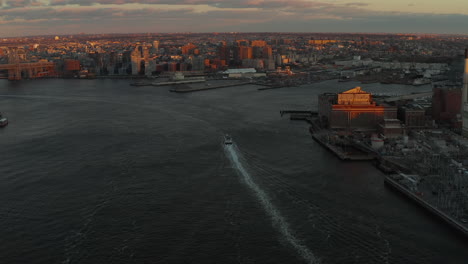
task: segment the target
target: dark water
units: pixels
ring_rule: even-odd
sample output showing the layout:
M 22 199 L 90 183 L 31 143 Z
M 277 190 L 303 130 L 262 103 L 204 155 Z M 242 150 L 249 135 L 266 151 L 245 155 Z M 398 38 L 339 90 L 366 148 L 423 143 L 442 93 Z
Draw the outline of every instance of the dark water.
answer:
M 383 185 L 383 175 L 369 163 L 343 163 L 311 140 L 306 124 L 292 122 L 279 116 L 279 110 L 312 108 L 317 106 L 316 95 L 323 92 L 341 91 L 353 87 L 353 83 L 327 82 L 299 88 L 257 91 L 255 87 L 239 87 L 189 94 L 172 94 L 163 87 L 133 87 L 125 80 L 53 80 L 10 82 L 2 80 L 0 84 L 0 109 L 10 120 L 10 125 L 0 131 L 0 263 L 310 263 L 317 259 L 322 263 L 468 263 L 467 245 L 450 230 Z M 397 94 L 431 89 L 426 87 L 366 85 L 363 89 L 371 92 Z M 232 150 L 224 149 L 221 136 L 230 133 L 236 143 Z

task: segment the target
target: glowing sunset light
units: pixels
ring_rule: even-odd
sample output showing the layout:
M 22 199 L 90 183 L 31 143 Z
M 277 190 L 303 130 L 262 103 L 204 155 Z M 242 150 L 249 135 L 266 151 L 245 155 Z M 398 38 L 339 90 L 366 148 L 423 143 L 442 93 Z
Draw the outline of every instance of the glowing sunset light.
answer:
M 10 36 L 44 34 L 64 34 L 84 32 L 89 33 L 162 32 L 186 31 L 195 32 L 327 32 L 391 32 L 412 33 L 416 32 L 433 33 L 468 33 L 468 6 L 463 0 L 451 0 L 442 2 L 433 0 L 424 1 L 418 0 L 410 1 L 396 0 L 392 1 L 376 0 L 353 1 L 349 0 L 320 0 L 316 1 L 306 0 L 234 0 L 217 1 L 212 0 L 45 0 L 3 0 L 0 6 L 0 36 Z

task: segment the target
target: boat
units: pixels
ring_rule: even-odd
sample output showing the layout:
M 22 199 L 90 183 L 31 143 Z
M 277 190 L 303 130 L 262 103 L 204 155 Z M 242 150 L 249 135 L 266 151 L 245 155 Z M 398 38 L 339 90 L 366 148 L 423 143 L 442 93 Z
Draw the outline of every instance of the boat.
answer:
M 4 127 L 8 125 L 8 119 L 4 117 L 3 118 L 0 114 L 0 127 Z
M 227 145 L 231 145 L 233 143 L 232 138 L 232 137 L 227 134 L 226 134 L 224 138 L 224 144 Z

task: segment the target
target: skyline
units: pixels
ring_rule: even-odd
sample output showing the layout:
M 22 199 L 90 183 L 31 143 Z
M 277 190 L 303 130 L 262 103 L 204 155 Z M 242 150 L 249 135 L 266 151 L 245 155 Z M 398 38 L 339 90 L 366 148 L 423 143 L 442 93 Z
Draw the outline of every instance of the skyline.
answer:
M 11 37 L 35 35 L 56 35 L 85 33 L 89 34 L 110 33 L 155 32 L 161 33 L 176 32 L 314 32 L 393 33 L 425 33 L 468 34 L 468 7 L 459 0 L 446 1 L 442 3 L 435 1 L 410 1 L 396 0 L 391 2 L 364 0 L 360 1 L 344 0 L 325 0 L 319 1 L 297 0 L 288 1 L 282 0 L 249 0 L 227 1 L 199 0 L 83 0 L 2 0 L 0 7 L 0 37 Z

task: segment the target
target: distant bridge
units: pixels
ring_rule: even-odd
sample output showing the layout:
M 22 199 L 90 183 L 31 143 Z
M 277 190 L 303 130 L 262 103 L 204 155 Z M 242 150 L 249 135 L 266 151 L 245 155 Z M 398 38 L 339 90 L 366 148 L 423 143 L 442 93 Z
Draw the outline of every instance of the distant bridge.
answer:
M 8 80 L 20 80 L 23 78 L 29 78 L 33 79 L 48 76 L 56 76 L 55 69 L 55 62 L 36 62 L 34 63 L 27 63 L 5 64 L 0 64 L 0 71 L 8 71 Z

